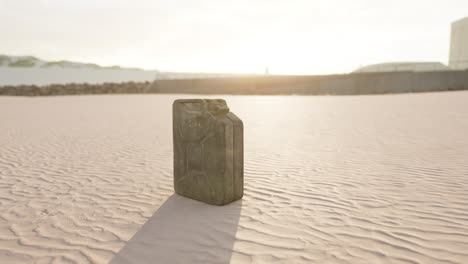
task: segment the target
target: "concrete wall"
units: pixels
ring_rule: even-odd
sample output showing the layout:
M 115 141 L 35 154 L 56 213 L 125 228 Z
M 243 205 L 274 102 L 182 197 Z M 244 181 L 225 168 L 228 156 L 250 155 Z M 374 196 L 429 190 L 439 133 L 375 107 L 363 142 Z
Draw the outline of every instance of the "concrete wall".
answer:
M 463 19 L 453 22 L 451 28 L 451 38 L 450 51 L 449 66 L 453 69 L 468 69 L 468 17 Z
M 0 95 L 24 95 L 28 96 L 49 95 L 84 94 L 143 93 L 184 94 L 232 94 L 255 95 L 349 95 L 372 94 L 382 94 L 460 90 L 468 90 L 468 70 L 463 71 L 410 72 L 370 73 L 361 73 L 337 75 L 309 76 L 275 76 L 198 79 L 170 80 L 158 80 L 154 82 L 138 83 L 133 82 L 125 83 L 109 83 L 101 85 L 77 84 L 40 86 L 8 86 L 0 87 Z
M 144 91 L 151 93 L 215 94 L 246 94 L 269 95 L 292 94 L 315 95 L 335 95 L 379 94 L 394 93 L 420 92 L 459 90 L 468 90 L 468 71 L 437 71 L 433 72 L 402 72 L 380 73 L 361 73 L 341 75 L 307 76 L 277 76 L 207 79 L 177 80 L 164 80 L 156 81 Z

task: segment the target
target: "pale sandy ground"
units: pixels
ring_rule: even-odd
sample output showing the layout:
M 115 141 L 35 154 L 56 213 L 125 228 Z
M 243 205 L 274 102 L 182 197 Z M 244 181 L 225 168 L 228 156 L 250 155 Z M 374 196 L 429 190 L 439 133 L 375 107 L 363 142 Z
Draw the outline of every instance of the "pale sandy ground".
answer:
M 342 97 L 224 97 L 235 114 L 243 119 L 245 128 L 245 199 L 223 207 L 210 206 L 172 194 L 172 172 L 171 103 L 177 96 L 157 95 L 117 95 L 28 98 L 0 97 L 0 263 L 107 263 L 115 256 L 114 263 L 468 263 L 468 92 Z

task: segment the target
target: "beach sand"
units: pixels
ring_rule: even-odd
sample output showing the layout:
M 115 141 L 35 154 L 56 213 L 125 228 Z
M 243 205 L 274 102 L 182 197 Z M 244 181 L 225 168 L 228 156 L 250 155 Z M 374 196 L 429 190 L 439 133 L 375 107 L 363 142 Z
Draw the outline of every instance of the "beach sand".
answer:
M 0 263 L 136 263 L 468 263 L 468 92 L 436 93 L 364 96 L 209 96 L 225 99 L 233 112 L 243 120 L 245 141 L 245 194 L 243 199 L 223 207 L 210 206 L 174 194 L 172 182 L 172 101 L 178 98 L 195 98 L 200 96 L 143 95 L 68 96 L 62 97 L 0 97 Z

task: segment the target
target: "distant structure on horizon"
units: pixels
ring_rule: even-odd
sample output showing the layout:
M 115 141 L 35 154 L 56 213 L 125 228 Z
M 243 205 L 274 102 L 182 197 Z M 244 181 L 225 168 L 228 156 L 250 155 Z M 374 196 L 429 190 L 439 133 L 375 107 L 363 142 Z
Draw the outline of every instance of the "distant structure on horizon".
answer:
M 459 70 L 464 70 L 468 69 L 468 17 L 466 17 L 456 21 L 451 24 L 451 34 L 450 47 L 449 64 L 447 66 L 440 62 L 391 62 L 368 65 L 357 69 L 353 73 L 376 72 L 399 72 L 410 71 L 415 72 L 436 71 Z
M 374 72 L 397 72 L 410 71 L 414 72 L 435 71 L 443 71 L 450 70 L 450 68 L 443 64 L 439 62 L 392 62 L 386 63 L 374 64 L 362 67 L 353 72 L 355 73 Z
M 463 18 L 452 23 L 451 28 L 451 40 L 450 49 L 449 66 L 453 69 L 460 69 L 458 70 L 468 69 L 468 17 Z

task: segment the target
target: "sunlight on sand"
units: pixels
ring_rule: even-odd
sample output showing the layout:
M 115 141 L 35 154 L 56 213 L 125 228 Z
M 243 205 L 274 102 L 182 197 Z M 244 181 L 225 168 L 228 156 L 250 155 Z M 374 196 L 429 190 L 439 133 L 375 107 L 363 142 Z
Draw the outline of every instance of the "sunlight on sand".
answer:
M 174 99 L 193 96 L 151 95 L 116 95 L 25 98 L 21 97 L 0 97 L 0 263 L 106 263 L 113 259 L 113 263 L 381 263 L 465 263 L 468 255 L 468 92 L 437 93 L 367 96 L 220 96 L 243 121 L 245 130 L 245 197 L 225 207 L 210 206 L 172 194 L 172 120 L 171 105 Z

